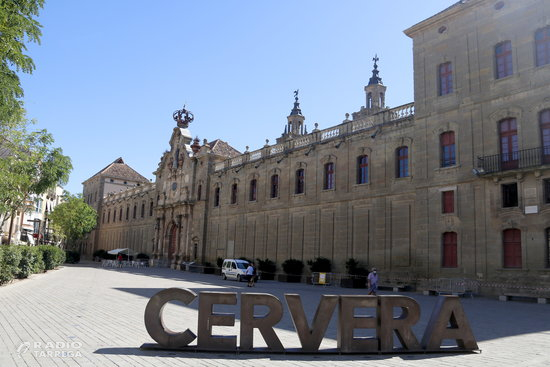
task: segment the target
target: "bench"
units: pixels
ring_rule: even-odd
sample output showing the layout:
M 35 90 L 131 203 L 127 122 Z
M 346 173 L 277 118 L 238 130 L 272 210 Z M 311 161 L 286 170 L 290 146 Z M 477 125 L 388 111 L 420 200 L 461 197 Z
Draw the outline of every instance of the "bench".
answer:
M 426 290 L 422 291 L 424 295 L 435 295 L 448 294 L 452 295 L 463 296 L 470 295 L 471 298 L 476 291 L 476 283 L 462 278 L 438 278 L 436 279 L 431 279 L 428 286 Z
M 506 301 L 511 300 L 514 298 L 532 299 L 536 299 L 538 304 L 547 304 L 550 299 L 550 296 L 545 296 L 529 294 L 515 293 L 503 293 L 505 294 L 499 296 L 499 300 L 502 301 Z
M 404 284 L 402 284 L 388 283 L 378 284 L 378 289 L 385 290 L 391 290 L 394 292 L 401 292 L 405 291 L 410 288 L 408 285 Z

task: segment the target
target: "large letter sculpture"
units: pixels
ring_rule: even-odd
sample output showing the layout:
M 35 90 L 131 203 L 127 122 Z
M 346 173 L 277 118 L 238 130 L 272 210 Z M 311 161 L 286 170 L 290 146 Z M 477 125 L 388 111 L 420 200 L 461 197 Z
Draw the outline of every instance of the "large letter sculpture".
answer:
M 198 296 L 194 292 L 186 289 L 178 288 L 170 288 L 161 291 L 154 295 L 149 301 L 146 307 L 144 316 L 146 329 L 151 337 L 159 344 L 166 348 L 178 348 L 185 347 L 195 339 L 196 335 L 188 329 L 183 332 L 174 332 L 166 328 L 162 319 L 162 311 L 167 302 L 176 300 L 182 302 L 187 305 L 193 301 Z

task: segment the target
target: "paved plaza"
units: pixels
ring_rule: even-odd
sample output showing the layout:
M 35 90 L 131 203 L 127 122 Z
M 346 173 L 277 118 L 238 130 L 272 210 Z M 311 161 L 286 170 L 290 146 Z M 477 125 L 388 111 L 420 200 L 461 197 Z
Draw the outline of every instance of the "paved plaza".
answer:
M 105 269 L 92 262 L 68 266 L 0 287 L 0 366 L 227 366 L 232 364 L 240 366 L 356 366 L 360 365 L 393 366 L 550 366 L 550 305 L 520 302 L 505 302 L 484 298 L 461 298 L 462 303 L 482 353 L 452 354 L 328 355 L 216 353 L 149 351 L 139 349 L 143 343 L 154 343 L 145 329 L 143 318 L 145 307 L 150 297 L 160 290 L 171 287 L 189 288 L 197 292 L 206 290 L 237 292 L 261 292 L 276 295 L 284 303 L 284 317 L 275 330 L 286 349 L 300 347 L 283 295 L 287 293 L 300 293 L 310 323 L 322 294 L 363 294 L 365 290 L 263 281 L 259 282 L 255 288 L 247 288 L 245 283 L 221 280 L 218 276 L 185 272 L 162 268 L 122 269 Z M 168 304 L 164 313 L 167 326 L 173 330 L 182 330 L 189 328 L 196 333 L 197 300 L 188 307 Z M 437 297 L 408 292 L 405 295 L 415 298 L 421 306 L 422 316 L 414 331 L 420 340 Z M 236 314 L 236 327 L 214 327 L 214 334 L 239 335 L 239 306 L 228 306 L 223 310 Z M 320 349 L 336 348 L 336 312 Z M 260 335 L 255 331 L 254 347 L 265 346 Z

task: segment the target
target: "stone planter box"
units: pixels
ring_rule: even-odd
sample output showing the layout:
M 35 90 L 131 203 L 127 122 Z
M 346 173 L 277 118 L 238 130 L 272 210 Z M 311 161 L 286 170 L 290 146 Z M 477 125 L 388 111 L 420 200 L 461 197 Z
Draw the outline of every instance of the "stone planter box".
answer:
M 292 282 L 297 283 L 301 282 L 301 275 L 280 274 L 279 274 L 277 280 L 281 282 Z
M 341 281 L 340 286 L 344 288 L 366 288 L 366 279 L 362 278 L 342 278 Z

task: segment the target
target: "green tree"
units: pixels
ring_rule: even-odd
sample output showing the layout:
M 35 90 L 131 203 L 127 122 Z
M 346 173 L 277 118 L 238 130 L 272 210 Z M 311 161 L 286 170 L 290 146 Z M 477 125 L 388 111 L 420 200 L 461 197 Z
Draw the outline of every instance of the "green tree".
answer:
M 27 51 L 26 42 L 32 42 L 40 43 L 41 26 L 35 18 L 44 4 L 44 0 L 0 0 L 0 131 L 4 137 L 3 129 L 22 120 L 24 113 L 22 100 L 23 92 L 17 72 L 30 73 L 36 68 L 32 59 L 24 53 Z
M 87 234 L 93 230 L 96 224 L 97 216 L 96 210 L 87 204 L 80 195 L 76 196 L 67 194 L 64 202 L 56 206 L 49 216 L 52 227 L 56 235 L 66 240 L 70 247 L 75 248 L 78 241 L 82 239 Z
M 68 180 L 72 166 L 70 158 L 62 154 L 62 150 L 51 146 L 54 141 L 52 135 L 45 130 L 29 132 L 23 124 L 16 129 L 11 130 L 8 136 L 3 139 L 0 144 L 6 153 L 0 157 L 0 226 L 8 219 L 13 220 L 15 212 L 26 209 L 26 202 L 32 194 L 41 194 L 58 185 L 64 185 Z M 12 223 L 10 223 L 10 235 Z

